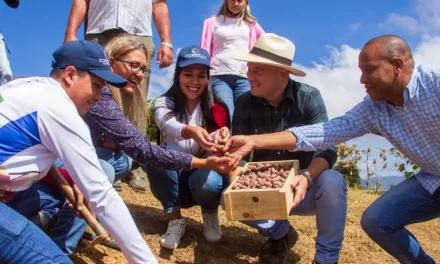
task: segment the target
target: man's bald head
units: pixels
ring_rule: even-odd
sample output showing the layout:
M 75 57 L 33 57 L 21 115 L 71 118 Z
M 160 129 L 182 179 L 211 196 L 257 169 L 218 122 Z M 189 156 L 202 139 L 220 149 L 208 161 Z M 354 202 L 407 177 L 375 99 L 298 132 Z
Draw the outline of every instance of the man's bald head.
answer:
M 394 35 L 384 35 L 376 37 L 370 40 L 364 45 L 364 49 L 369 47 L 374 46 L 379 50 L 377 50 L 382 58 L 387 60 L 391 62 L 398 57 L 404 60 L 404 61 L 413 60 L 412 52 L 408 44 L 405 40 L 398 36 Z
M 403 92 L 411 77 L 414 67 L 414 62 L 411 50 L 406 41 L 399 37 L 394 35 L 384 35 L 372 39 L 367 42 L 360 53 L 359 58 L 359 67 L 362 72 L 360 82 L 365 85 L 366 91 L 374 101 L 387 101 L 400 104 Z

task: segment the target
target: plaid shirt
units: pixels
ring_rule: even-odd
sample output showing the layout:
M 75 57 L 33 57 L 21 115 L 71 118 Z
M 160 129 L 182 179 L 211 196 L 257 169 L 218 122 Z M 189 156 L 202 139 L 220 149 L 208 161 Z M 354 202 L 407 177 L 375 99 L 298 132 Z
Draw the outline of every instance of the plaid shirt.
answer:
M 328 122 L 300 128 L 290 128 L 289 130 L 297 136 L 297 145 L 294 151 L 313 151 L 346 141 L 353 138 L 361 136 L 367 133 L 372 133 L 383 136 L 389 141 L 407 157 L 422 168 L 420 172 L 415 175 L 424 188 L 432 194 L 440 187 L 440 95 L 440 70 L 426 67 L 420 66 L 415 69 L 409 82 L 404 92 L 404 107 L 395 106 L 386 102 L 373 102 L 368 95 L 363 101 L 343 116 L 334 119 Z
M 282 131 L 290 127 L 294 127 L 320 123 L 328 120 L 326 108 L 320 93 L 317 89 L 308 85 L 289 79 L 284 95 L 279 105 L 275 107 L 269 104 L 265 99 L 253 96 L 248 92 L 236 99 L 232 127 L 234 135 L 243 135 L 260 134 L 278 132 Z M 295 159 L 299 160 L 300 168 L 304 169 L 308 167 L 314 157 L 320 157 L 326 159 L 329 164 L 329 168 L 332 168 L 336 160 L 337 156 L 335 148 L 331 147 L 326 150 L 314 153 L 312 152 L 293 152 L 278 150 L 258 150 L 254 151 L 253 161 L 286 160 Z M 249 157 L 245 157 L 244 160 L 249 160 Z

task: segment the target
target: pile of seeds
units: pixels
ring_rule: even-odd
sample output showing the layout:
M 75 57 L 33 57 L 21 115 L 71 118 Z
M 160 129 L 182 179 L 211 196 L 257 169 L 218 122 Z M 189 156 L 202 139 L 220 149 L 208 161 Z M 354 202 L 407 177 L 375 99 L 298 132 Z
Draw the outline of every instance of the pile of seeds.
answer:
M 261 163 L 256 164 L 250 164 L 245 171 L 240 172 L 236 177 L 240 177 L 232 187 L 233 190 L 260 189 L 276 189 L 281 188 L 284 184 L 287 178 L 292 167 L 292 164 L 279 164 Z

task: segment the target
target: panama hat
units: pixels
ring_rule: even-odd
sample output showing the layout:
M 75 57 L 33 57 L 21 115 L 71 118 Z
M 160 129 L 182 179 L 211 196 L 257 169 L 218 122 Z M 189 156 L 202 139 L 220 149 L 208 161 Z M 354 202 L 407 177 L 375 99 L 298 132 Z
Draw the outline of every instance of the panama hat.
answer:
M 292 74 L 298 76 L 305 76 L 306 74 L 302 71 L 292 67 L 292 64 L 295 52 L 295 46 L 292 42 L 287 39 L 272 33 L 265 33 L 260 35 L 251 51 L 246 55 L 236 55 L 232 57 L 237 60 L 263 64 L 270 65 L 286 69 Z

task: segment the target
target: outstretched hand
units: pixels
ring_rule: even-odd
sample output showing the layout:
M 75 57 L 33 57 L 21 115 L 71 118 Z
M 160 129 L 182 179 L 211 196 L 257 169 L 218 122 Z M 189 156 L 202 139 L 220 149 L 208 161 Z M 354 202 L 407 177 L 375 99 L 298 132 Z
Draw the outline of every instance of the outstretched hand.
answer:
M 215 145 L 212 141 L 210 135 L 204 128 L 196 126 L 187 126 L 183 128 L 188 137 L 193 139 L 199 144 L 202 149 L 206 151 L 213 152 L 216 150 Z
M 214 170 L 222 174 L 225 174 L 236 169 L 240 162 L 242 158 L 241 156 L 235 154 L 229 155 L 231 154 L 227 154 L 227 155 L 219 157 L 220 156 L 211 156 L 206 159 L 207 163 L 207 169 Z
M 214 137 L 213 139 L 215 145 L 216 143 L 218 151 L 222 151 L 223 147 L 228 141 L 230 138 L 230 132 L 228 127 L 222 127 L 214 132 Z
M 234 154 L 238 155 L 242 157 L 243 157 L 247 155 L 254 149 L 255 145 L 255 144 L 251 138 L 247 136 L 240 135 L 238 136 L 232 136 L 224 146 L 222 150 L 220 150 L 224 153 L 229 152 L 227 153 Z

